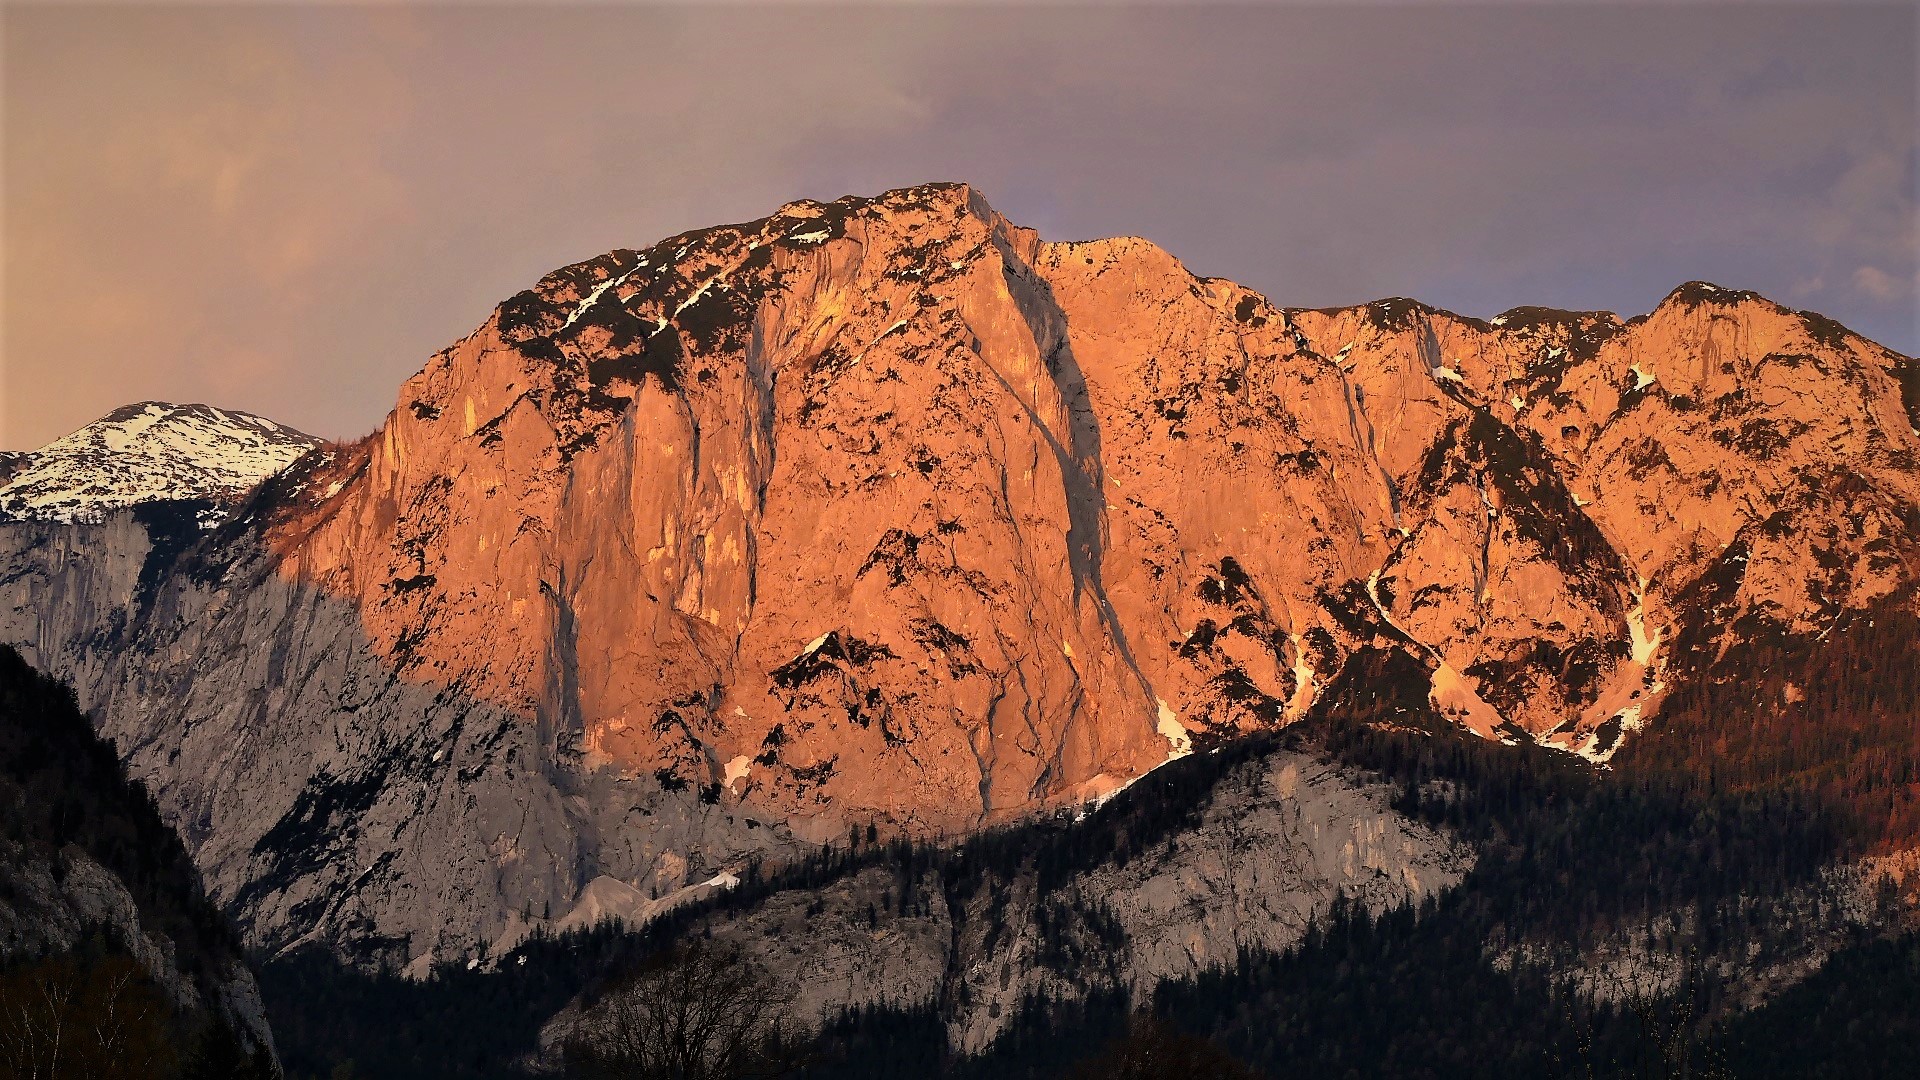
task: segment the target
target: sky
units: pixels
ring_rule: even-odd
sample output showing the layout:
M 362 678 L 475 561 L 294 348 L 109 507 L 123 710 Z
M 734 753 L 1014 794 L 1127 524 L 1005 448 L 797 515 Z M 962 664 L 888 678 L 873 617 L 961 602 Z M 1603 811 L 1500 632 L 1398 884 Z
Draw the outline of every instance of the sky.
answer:
M 1482 318 L 1521 303 L 1642 313 L 1682 281 L 1702 278 L 1823 312 L 1904 353 L 1920 352 L 1917 110 L 1920 9 L 1911 4 L 1755 3 L 1063 6 L 738 4 L 694 8 L 534 3 L 96 7 L 9 0 L 0 24 L 0 449 L 30 449 L 136 399 L 196 401 L 253 411 L 328 438 L 355 438 L 379 426 L 405 377 L 551 268 L 700 226 L 759 218 L 783 203 L 944 180 L 970 181 L 1004 214 L 1054 240 L 1140 234 L 1168 249 L 1197 274 L 1235 278 L 1285 306 L 1326 306 L 1401 294 Z

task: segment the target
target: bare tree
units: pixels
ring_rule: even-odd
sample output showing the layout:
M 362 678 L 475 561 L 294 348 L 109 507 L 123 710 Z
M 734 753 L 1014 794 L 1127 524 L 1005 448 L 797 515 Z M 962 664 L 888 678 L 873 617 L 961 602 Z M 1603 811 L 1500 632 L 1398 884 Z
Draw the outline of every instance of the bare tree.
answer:
M 88 963 L 63 955 L 20 966 L 0 977 L 0 1078 L 7 1080 L 133 1080 L 171 1075 L 177 1064 L 168 1005 L 139 965 L 128 958 L 111 956 Z
M 585 1006 L 564 1044 L 565 1061 L 573 1075 L 611 1080 L 768 1080 L 791 1073 L 801 1062 L 792 1049 L 796 1034 L 788 1014 L 792 996 L 775 985 L 766 970 L 734 949 L 700 941 L 662 954 L 612 984 L 595 1003 Z
M 1565 1012 L 1573 1034 L 1573 1059 L 1559 1065 L 1563 1076 L 1585 1078 L 1624 1075 L 1651 1080 L 1728 1080 L 1732 1075 L 1718 1047 L 1713 1044 L 1707 969 L 1697 949 L 1688 949 L 1677 984 L 1667 993 L 1627 984 L 1614 996 L 1622 1024 L 1620 1034 L 1606 1041 L 1595 1029 L 1591 1008 L 1577 1016 L 1570 1004 Z M 1606 1061 L 1600 1060 L 1603 1041 L 1610 1043 L 1615 1056 Z

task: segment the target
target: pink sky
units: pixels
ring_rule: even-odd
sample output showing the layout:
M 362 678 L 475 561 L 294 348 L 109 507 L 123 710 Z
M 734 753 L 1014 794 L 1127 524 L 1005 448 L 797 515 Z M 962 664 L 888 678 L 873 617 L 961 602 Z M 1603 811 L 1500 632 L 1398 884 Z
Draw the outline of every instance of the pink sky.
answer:
M 1401 294 L 1481 316 L 1523 303 L 1642 312 L 1679 281 L 1701 277 L 1823 311 L 1905 352 L 1920 346 L 1916 317 L 1916 9 L 1828 4 L 1756 5 L 1087 8 L 739 6 L 717 10 L 552 6 L 5 7 L 4 12 L 4 319 L 0 449 L 29 449 L 134 399 L 198 401 L 255 411 L 327 437 L 352 437 L 377 427 L 405 376 L 550 268 L 696 226 L 763 216 L 781 203 L 942 179 L 972 181 L 1006 214 L 1057 239 L 1140 233 L 1167 247 L 1198 273 L 1235 277 L 1286 305 L 1327 305 Z

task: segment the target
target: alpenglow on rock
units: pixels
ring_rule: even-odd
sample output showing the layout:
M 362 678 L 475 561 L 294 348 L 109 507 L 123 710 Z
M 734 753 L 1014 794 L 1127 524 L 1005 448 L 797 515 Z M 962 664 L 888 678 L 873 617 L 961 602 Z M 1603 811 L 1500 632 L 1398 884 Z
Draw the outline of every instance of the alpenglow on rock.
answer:
M 933 185 L 781 211 L 567 266 L 515 297 L 408 381 L 384 427 L 362 442 L 306 456 L 185 553 L 161 549 L 130 520 L 0 529 L 0 633 L 69 679 L 186 836 L 213 890 L 269 948 L 314 940 L 406 964 L 510 940 L 617 892 L 639 908 L 703 886 L 751 853 L 789 851 L 872 822 L 884 830 L 944 836 L 1108 793 L 1171 757 L 1327 709 L 1365 711 L 1410 693 L 1475 731 L 1603 759 L 1656 714 L 1674 664 L 1737 637 L 1817 634 L 1838 612 L 1912 589 L 1920 498 L 1920 388 L 1912 362 L 1816 316 L 1695 282 L 1639 318 L 1522 308 L 1483 322 L 1396 299 L 1343 309 L 1287 310 L 1232 282 L 1198 277 L 1144 239 L 1051 243 L 1005 220 L 968 186 Z

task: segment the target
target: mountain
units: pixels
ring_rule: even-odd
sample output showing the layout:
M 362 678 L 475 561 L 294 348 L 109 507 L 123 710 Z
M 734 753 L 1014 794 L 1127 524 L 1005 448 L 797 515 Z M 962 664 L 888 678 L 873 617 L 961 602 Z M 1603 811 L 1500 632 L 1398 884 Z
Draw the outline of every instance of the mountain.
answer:
M 184 1061 L 199 1075 L 271 1076 L 273 1043 L 258 988 L 230 924 L 201 891 L 196 871 L 178 838 L 164 824 L 142 786 L 128 781 L 112 748 L 98 740 L 65 687 L 27 667 L 12 649 L 0 647 L 0 803 L 8 807 L 0 840 L 0 1059 L 14 1076 L 167 1076 Z M 217 1044 L 254 1070 L 221 1074 L 207 1054 Z M 62 1023 L 88 1033 L 60 1043 L 56 1028 Z M 130 989 L 116 980 L 122 971 L 138 976 Z M 156 1041 L 142 1046 L 132 1033 L 145 1031 Z
M 31 453 L 0 455 L 0 519 L 99 522 L 108 511 L 159 501 L 206 500 L 217 504 L 230 501 L 320 444 L 318 439 L 258 416 L 206 406 L 145 402 L 128 405 Z M 205 520 L 214 521 L 218 513 L 210 509 Z
M 311 944 L 425 974 L 436 960 L 502 954 L 531 932 L 705 901 L 749 861 L 791 862 L 869 825 L 882 835 L 949 840 L 1109 796 L 1165 763 L 1315 717 L 1405 724 L 1430 712 L 1487 739 L 1608 763 L 1658 729 L 1666 700 L 1721 679 L 1725 659 L 1812 642 L 1913 605 L 1920 557 L 1920 391 L 1913 362 L 1821 318 L 1739 291 L 1690 282 L 1641 317 L 1522 308 L 1482 321 L 1397 298 L 1339 310 L 1285 309 L 1230 281 L 1198 277 L 1144 239 L 1052 243 L 1007 221 L 965 185 L 928 185 L 873 197 L 790 204 L 763 220 L 693 232 L 556 270 L 425 364 L 372 437 L 308 454 L 259 485 L 216 527 L 184 538 L 130 509 L 0 527 L 0 636 L 67 678 L 179 830 L 217 898 L 268 951 Z

